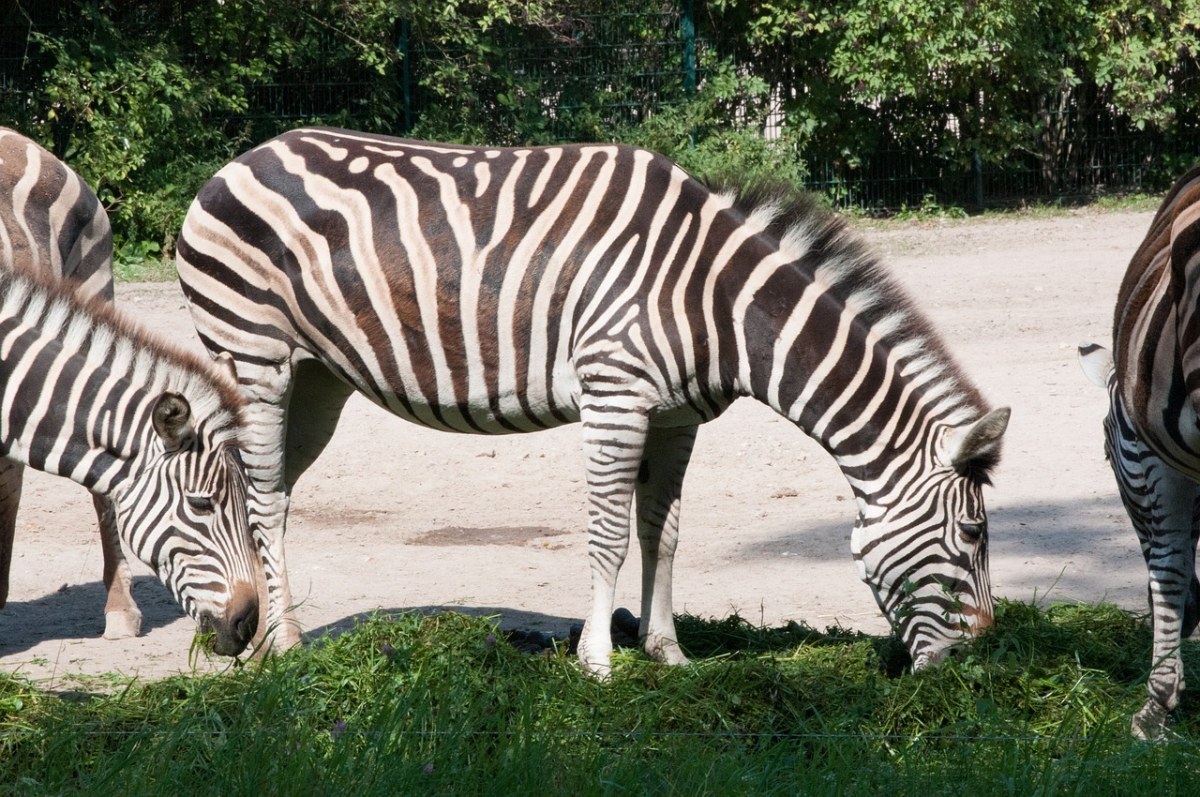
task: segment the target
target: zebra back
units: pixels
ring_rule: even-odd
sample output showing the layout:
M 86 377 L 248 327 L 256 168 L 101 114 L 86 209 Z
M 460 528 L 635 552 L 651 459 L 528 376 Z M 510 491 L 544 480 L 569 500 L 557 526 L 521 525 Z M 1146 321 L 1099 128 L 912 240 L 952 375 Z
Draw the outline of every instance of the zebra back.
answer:
M 72 279 L 80 284 L 83 295 L 113 298 L 112 264 L 113 248 L 111 229 L 106 211 L 91 187 L 77 174 L 44 148 L 16 131 L 0 126 L 0 262 L 27 261 L 32 270 Z
M 1114 312 L 1113 335 L 1114 376 L 1121 407 L 1147 446 L 1177 469 L 1200 479 L 1200 430 L 1196 424 L 1200 395 L 1200 320 L 1197 316 L 1200 264 L 1200 167 L 1185 174 L 1165 196 L 1140 246 L 1134 254 L 1120 286 Z

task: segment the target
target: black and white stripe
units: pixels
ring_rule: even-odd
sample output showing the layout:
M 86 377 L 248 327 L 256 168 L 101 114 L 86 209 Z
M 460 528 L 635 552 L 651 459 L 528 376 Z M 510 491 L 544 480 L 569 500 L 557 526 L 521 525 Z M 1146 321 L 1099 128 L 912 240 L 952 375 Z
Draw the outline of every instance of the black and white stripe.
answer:
M 34 272 L 51 278 L 71 280 L 82 298 L 100 297 L 109 301 L 113 300 L 112 235 L 107 215 L 96 194 L 85 181 L 51 153 L 16 131 L 0 127 L 0 264 L 23 262 Z M 122 552 L 111 508 L 105 499 L 94 495 L 104 564 L 103 577 L 107 594 L 104 637 L 111 639 L 139 634 L 142 616 L 131 594 L 132 575 Z M 0 458 L 0 608 L 6 603 L 15 531 L 23 483 L 23 465 Z
M 224 167 L 201 191 L 187 215 L 178 246 L 178 271 L 201 338 L 210 351 L 233 356 L 246 399 L 252 524 L 265 546 L 272 622 L 292 604 L 283 561 L 283 536 L 291 486 L 327 444 L 344 401 L 356 389 L 403 418 L 438 429 L 489 434 L 531 431 L 580 421 L 587 469 L 593 605 L 579 653 L 587 666 L 603 673 L 610 662 L 609 624 L 617 572 L 626 554 L 635 494 L 638 536 L 644 553 L 642 629 L 648 652 L 670 662 L 685 660 L 675 640 L 670 588 L 682 480 L 699 424 L 717 417 L 738 396 L 754 395 L 810 433 L 836 458 L 853 487 L 860 512 L 851 543 L 862 573 L 920 665 L 938 660 L 951 643 L 992 622 L 981 489 L 1007 422 L 1008 410 L 989 411 L 913 307 L 841 224 L 803 199 L 712 189 L 653 152 L 611 144 L 507 149 L 441 145 L 328 129 L 299 129 L 275 138 Z M 294 644 L 296 630 L 283 623 L 275 644 Z
M 0 456 L 49 473 L 68 477 L 111 502 L 118 533 L 131 550 L 155 571 L 204 632 L 212 632 L 215 651 L 233 656 L 246 647 L 258 623 L 258 560 L 252 546 L 246 509 L 246 476 L 241 463 L 238 438 L 241 405 L 232 374 L 223 374 L 212 364 L 166 348 L 127 323 L 103 300 L 82 301 L 63 284 L 32 274 L 25 255 L 10 269 L 0 269 Z
M 1200 519 L 1200 420 L 1196 414 L 1200 403 L 1200 255 L 1200 172 L 1197 168 L 1180 179 L 1164 199 L 1141 246 L 1131 260 L 1115 302 L 1113 350 L 1089 343 L 1080 347 L 1081 363 L 1091 380 L 1108 389 L 1111 405 L 1104 423 L 1105 447 L 1122 499 L 1137 534 L 1147 563 L 1154 638 L 1147 702 L 1132 720 L 1133 733 L 1147 739 L 1163 735 L 1167 714 L 1177 705 L 1185 684 L 1179 649 L 1181 638 L 1194 632 L 1200 617 L 1200 585 L 1195 574 L 1195 556 Z

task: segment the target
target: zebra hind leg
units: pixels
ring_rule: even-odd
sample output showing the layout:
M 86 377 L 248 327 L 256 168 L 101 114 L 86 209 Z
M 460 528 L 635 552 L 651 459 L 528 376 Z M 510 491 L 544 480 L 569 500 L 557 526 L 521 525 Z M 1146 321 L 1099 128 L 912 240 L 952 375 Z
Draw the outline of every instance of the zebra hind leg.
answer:
M 118 639 L 140 636 L 142 620 L 142 614 L 132 596 L 132 573 L 123 551 L 117 529 L 115 514 L 111 504 L 106 498 L 93 494 L 93 501 L 99 525 L 103 560 L 103 579 L 107 594 L 104 639 Z
M 618 572 L 628 552 L 630 532 L 630 513 L 635 485 L 641 463 L 648 425 L 647 414 L 611 402 L 594 399 L 585 394 L 580 413 L 589 492 L 588 503 L 588 547 L 592 585 L 591 609 L 578 645 L 578 656 L 586 671 L 602 679 L 610 674 L 612 650 L 611 623 Z
M 5 606 L 9 590 L 10 574 L 17 516 L 22 489 L 24 466 L 4 459 L 0 459 L 0 608 Z
M 639 636 L 648 655 L 667 664 L 686 664 L 688 659 L 679 646 L 674 620 L 672 600 L 672 578 L 673 560 L 677 543 L 682 485 L 698 429 L 694 426 L 649 430 L 636 485 L 638 536 L 642 558 L 642 591 Z

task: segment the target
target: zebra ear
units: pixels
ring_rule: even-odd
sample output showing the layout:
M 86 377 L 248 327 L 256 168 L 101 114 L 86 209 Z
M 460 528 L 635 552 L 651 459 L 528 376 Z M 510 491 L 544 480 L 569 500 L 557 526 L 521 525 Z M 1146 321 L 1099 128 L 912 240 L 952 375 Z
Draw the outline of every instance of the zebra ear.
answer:
M 155 431 L 163 440 L 165 449 L 169 452 L 178 450 L 190 442 L 194 434 L 190 405 L 181 394 L 166 391 L 155 402 L 152 412 L 152 421 Z
M 957 470 L 962 470 L 976 461 L 988 465 L 987 460 L 993 460 L 998 453 L 1001 438 L 1007 427 L 1011 413 L 1010 407 L 1003 407 L 994 410 L 970 425 L 951 430 L 945 441 L 944 455 L 949 464 Z
M 1078 359 L 1083 372 L 1092 383 L 1102 388 L 1107 388 L 1109 380 L 1114 372 L 1114 364 L 1111 351 L 1101 345 L 1085 342 L 1078 345 Z

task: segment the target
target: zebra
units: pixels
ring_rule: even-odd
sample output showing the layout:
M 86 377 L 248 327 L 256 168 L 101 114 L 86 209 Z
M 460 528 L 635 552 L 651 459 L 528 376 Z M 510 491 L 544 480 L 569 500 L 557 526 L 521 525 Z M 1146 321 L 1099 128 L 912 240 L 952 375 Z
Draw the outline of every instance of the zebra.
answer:
M 113 302 L 113 239 L 107 214 L 94 191 L 81 177 L 50 152 L 17 131 L 0 126 L 0 262 L 11 263 L 26 259 L 31 270 L 56 278 L 73 280 L 82 298 L 99 297 Z M 107 592 L 104 638 L 113 639 L 139 635 L 142 616 L 131 594 L 132 573 L 122 553 L 113 515 L 106 499 L 92 494 L 100 529 L 104 584 Z M 23 483 L 24 467 L 15 461 L 0 459 L 0 608 L 6 605 L 16 524 Z
M 1141 739 L 1161 738 L 1169 712 L 1177 706 L 1185 684 L 1180 649 L 1181 639 L 1192 634 L 1200 620 L 1200 585 L 1195 570 L 1200 500 L 1200 338 L 1197 290 L 1200 268 L 1200 176 L 1199 167 L 1185 174 L 1166 195 L 1122 280 L 1115 305 L 1112 349 L 1089 342 L 1078 347 L 1081 364 L 1088 377 L 1109 392 L 1109 410 L 1103 422 L 1106 454 L 1147 565 L 1153 636 L 1147 701 L 1132 719 L 1132 732 Z
M 950 646 L 993 623 L 982 488 L 997 460 L 1009 409 L 989 410 L 915 307 L 844 224 L 803 197 L 708 187 L 660 154 L 619 144 L 494 148 L 420 142 L 333 128 L 300 128 L 266 142 L 222 167 L 193 200 L 177 242 L 177 269 L 199 336 L 209 352 L 233 357 L 247 404 L 246 462 L 250 481 L 251 523 L 264 559 L 275 645 L 297 643 L 284 557 L 284 533 L 291 489 L 328 443 L 344 403 L 355 389 L 401 418 L 439 430 L 484 434 L 529 432 L 580 421 L 586 469 L 591 602 L 578 657 L 594 675 L 608 674 L 612 647 L 609 631 L 617 573 L 628 551 L 632 504 L 643 561 L 640 636 L 648 654 L 669 664 L 686 662 L 675 632 L 670 592 L 683 478 L 700 424 L 716 418 L 739 396 L 754 396 L 797 424 L 832 453 L 851 485 L 859 510 L 850 545 L 859 570 L 919 667 L 941 661 Z
M 233 373 L 192 355 L 170 349 L 135 327 L 101 299 L 81 300 L 66 285 L 34 272 L 27 252 L 0 271 L 0 455 L 41 471 L 70 478 L 109 501 L 120 539 L 160 577 L 218 654 L 235 656 L 245 648 L 257 628 L 262 580 L 248 525 L 246 476 L 238 447 L 242 405 Z

